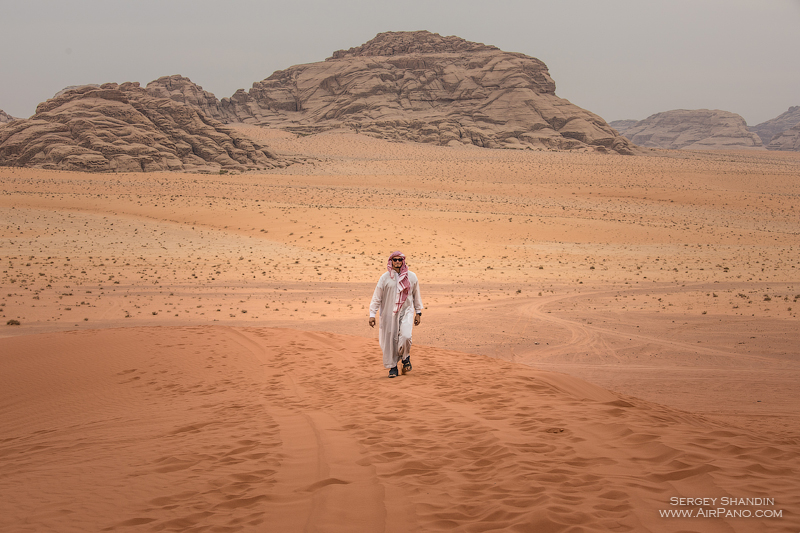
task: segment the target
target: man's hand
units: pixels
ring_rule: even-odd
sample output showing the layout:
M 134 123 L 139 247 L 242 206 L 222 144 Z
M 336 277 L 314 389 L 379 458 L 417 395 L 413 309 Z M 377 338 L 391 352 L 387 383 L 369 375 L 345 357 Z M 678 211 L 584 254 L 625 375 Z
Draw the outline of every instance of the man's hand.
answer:
M 369 320 L 369 325 L 370 327 L 374 327 L 376 322 L 375 319 L 375 317 L 370 317 Z
M 414 319 L 414 325 L 417 326 L 420 324 L 421 320 L 421 315 L 417 314 Z

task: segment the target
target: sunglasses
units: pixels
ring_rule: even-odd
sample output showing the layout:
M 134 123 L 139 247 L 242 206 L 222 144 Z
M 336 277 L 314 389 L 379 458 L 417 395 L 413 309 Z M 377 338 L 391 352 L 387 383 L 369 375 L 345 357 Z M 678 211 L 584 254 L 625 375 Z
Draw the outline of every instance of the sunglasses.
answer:
M 397 261 L 401 262 L 405 259 L 401 258 L 392 258 L 393 263 L 394 262 Z

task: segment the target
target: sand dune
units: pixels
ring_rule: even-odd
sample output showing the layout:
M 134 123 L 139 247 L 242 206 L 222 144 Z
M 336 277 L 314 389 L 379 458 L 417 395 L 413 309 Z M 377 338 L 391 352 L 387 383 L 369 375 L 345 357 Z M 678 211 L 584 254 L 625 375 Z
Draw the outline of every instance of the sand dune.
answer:
M 301 163 L 266 173 L 188 174 L 178 173 L 96 174 L 0 168 L 0 360 L 0 506 L 0 531 L 135 529 L 151 531 L 253 530 L 462 531 L 753 531 L 798 530 L 795 463 L 800 440 L 798 285 L 800 158 L 796 153 L 660 152 L 638 157 L 444 147 L 387 142 L 360 135 L 331 133 L 304 137 L 240 125 L 238 131 Z M 389 251 L 403 249 L 420 279 L 426 311 L 414 335 L 415 371 L 404 379 L 387 380 L 365 309 Z M 672 497 L 773 497 L 781 519 L 668 519 L 658 516 Z
M 604 390 L 577 379 L 495 359 L 424 346 L 414 349 L 415 370 L 398 380 L 387 380 L 375 368 L 376 341 L 359 337 L 281 329 L 202 326 L 110 329 L 3 338 L 2 427 L 0 528 L 11 531 L 92 531 L 115 530 L 178 531 L 491 531 L 752 531 L 789 530 L 797 527 L 798 483 L 796 442 L 779 443 L 704 418 Z M 659 517 L 659 509 L 670 509 L 670 498 L 739 496 L 770 497 L 787 513 L 779 520 L 668 519 Z

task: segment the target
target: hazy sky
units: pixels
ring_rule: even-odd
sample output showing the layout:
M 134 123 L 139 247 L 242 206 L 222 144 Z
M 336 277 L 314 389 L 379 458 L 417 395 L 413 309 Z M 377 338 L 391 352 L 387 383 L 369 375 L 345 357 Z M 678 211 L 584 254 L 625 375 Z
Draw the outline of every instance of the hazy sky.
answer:
M 223 1 L 201 0 L 0 0 L 0 108 L 16 117 L 32 116 L 35 106 L 66 86 L 93 83 L 138 81 L 144 84 L 163 75 L 182 74 L 221 98 L 292 65 L 322 61 L 335 50 L 359 46 L 380 32 L 424 29 L 444 35 L 453 35 L 539 58 L 547 64 L 556 83 L 558 95 L 611 121 L 625 118 L 642 119 L 654 113 L 674 109 L 718 108 L 741 114 L 751 126 L 774 117 L 800 102 L 800 0 L 497 0 L 493 2 L 469 0 L 410 0 L 390 2 L 358 0 Z

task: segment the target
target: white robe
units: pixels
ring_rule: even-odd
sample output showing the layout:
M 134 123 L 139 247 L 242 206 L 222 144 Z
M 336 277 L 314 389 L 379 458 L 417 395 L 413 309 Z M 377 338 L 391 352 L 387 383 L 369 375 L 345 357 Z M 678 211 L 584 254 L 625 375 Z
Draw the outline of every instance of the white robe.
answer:
M 397 314 L 393 313 L 397 297 L 397 287 L 399 274 L 395 272 L 393 279 L 387 270 L 380 278 L 375 289 L 370 306 L 370 317 L 375 317 L 376 313 L 380 312 L 379 329 L 379 338 L 380 346 L 383 352 L 383 361 L 385 368 L 394 368 L 401 358 L 398 352 L 400 345 L 404 347 L 403 358 L 410 356 L 412 329 L 415 314 L 421 312 L 423 308 L 417 276 L 412 272 L 408 271 L 408 280 L 410 284 L 408 297 Z

